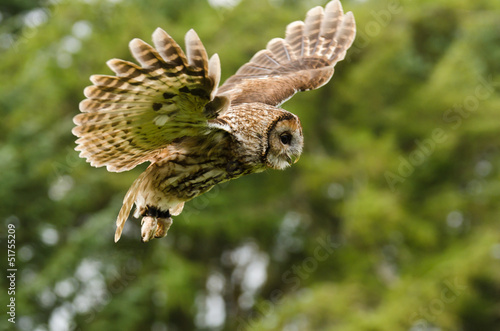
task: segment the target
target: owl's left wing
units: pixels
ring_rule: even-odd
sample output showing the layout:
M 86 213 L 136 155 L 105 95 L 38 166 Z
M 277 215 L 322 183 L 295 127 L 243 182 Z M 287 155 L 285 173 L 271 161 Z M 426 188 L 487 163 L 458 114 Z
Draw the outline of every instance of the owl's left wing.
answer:
M 87 98 L 80 103 L 81 114 L 75 116 L 74 121 L 77 125 L 72 132 L 78 137 L 76 150 L 81 151 L 80 156 L 85 158 L 94 166 L 106 166 L 108 170 L 118 172 L 132 169 L 137 165 L 146 161 L 153 161 L 158 152 L 176 139 L 188 136 L 200 136 L 219 129 L 210 124 L 209 120 L 215 118 L 219 112 L 229 105 L 225 97 L 215 96 L 220 78 L 220 63 L 217 54 L 208 59 L 206 50 L 193 29 L 186 34 L 186 54 L 166 32 L 158 28 L 152 36 L 156 49 L 138 38 L 130 41 L 130 50 L 141 66 L 119 59 L 108 60 L 108 66 L 115 72 L 117 76 L 97 75 L 91 76 L 92 86 L 87 87 L 83 92 Z
M 265 49 L 256 53 L 250 61 L 244 65 L 219 88 L 218 94 L 228 96 L 233 104 L 257 102 L 278 106 L 293 96 L 296 92 L 316 89 L 327 83 L 333 75 L 335 64 L 344 58 L 347 50 L 353 42 L 356 32 L 356 28 L 354 18 L 351 12 L 344 14 L 340 1 L 335 0 L 328 3 L 324 9 L 318 6 L 308 11 L 305 22 L 297 21 L 292 23 L 287 26 L 285 39 L 277 38 L 271 40 Z

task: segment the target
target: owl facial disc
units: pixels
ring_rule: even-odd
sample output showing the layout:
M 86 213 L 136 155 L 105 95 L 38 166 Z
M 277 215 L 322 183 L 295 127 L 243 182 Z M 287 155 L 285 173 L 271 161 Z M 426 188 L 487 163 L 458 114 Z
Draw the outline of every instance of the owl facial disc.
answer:
M 302 152 L 303 144 L 303 138 L 301 125 L 298 117 L 290 113 L 286 112 L 285 114 L 279 117 L 270 129 L 268 133 L 268 146 L 266 152 L 266 165 L 273 169 L 281 170 L 289 166 L 298 161 Z

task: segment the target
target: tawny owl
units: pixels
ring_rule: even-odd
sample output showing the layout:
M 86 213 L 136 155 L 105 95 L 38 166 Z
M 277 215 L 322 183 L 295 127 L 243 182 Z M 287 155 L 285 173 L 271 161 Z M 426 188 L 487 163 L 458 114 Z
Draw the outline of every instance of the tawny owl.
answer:
M 130 50 L 141 66 L 124 60 L 112 59 L 106 63 L 117 76 L 93 75 L 90 79 L 93 84 L 84 90 L 86 98 L 80 104 L 81 114 L 75 116 L 73 133 L 78 137 L 76 150 L 94 166 L 106 166 L 108 171 L 117 172 L 129 170 L 146 161 L 152 163 L 134 182 L 125 197 L 116 222 L 115 242 L 119 240 L 125 223 L 134 204 L 136 218 L 142 217 L 141 237 L 143 241 L 165 236 L 172 222 L 172 217 L 181 213 L 184 203 L 208 191 L 216 184 L 270 168 L 283 169 L 295 162 L 301 154 L 303 146 L 302 128 L 299 118 L 279 106 L 297 92 L 319 88 L 331 79 L 336 63 L 343 59 L 355 36 L 355 21 L 351 12 L 344 14 L 340 2 L 335 0 L 328 3 L 325 8 L 316 7 L 308 11 L 305 21 L 297 21 L 288 25 L 285 39 L 274 38 L 220 87 L 220 63 L 217 54 L 208 59 L 206 51 L 193 29 L 185 35 L 185 53 L 166 32 L 159 28 L 153 34 L 154 48 L 140 39 L 130 41 Z

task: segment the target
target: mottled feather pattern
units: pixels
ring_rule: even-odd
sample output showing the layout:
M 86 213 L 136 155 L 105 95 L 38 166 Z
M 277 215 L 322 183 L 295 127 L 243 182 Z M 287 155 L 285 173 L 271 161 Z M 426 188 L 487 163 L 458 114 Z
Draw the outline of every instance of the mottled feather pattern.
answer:
M 145 241 L 166 236 L 175 216 L 181 213 L 186 202 L 206 192 L 219 183 L 268 169 L 282 170 L 296 162 L 301 155 L 304 142 L 300 120 L 296 115 L 278 107 L 297 92 L 318 88 L 328 82 L 333 75 L 335 63 L 343 59 L 355 36 L 355 23 L 351 12 L 344 15 L 339 0 L 333 0 L 325 8 L 315 7 L 308 12 L 304 21 L 297 21 L 287 25 L 285 38 L 272 39 L 264 50 L 258 52 L 218 89 L 221 74 L 220 61 L 216 54 L 209 59 L 206 50 L 194 30 L 188 31 L 185 37 L 185 51 L 164 31 L 158 28 L 153 34 L 154 47 L 139 39 L 130 41 L 130 50 L 138 64 L 114 58 L 106 63 L 116 75 L 93 75 L 90 79 L 93 85 L 84 89 L 85 100 L 80 103 L 81 114 L 75 116 L 73 133 L 78 137 L 76 150 L 94 166 L 106 166 L 109 171 L 126 171 L 147 160 L 152 163 L 134 182 L 125 197 L 116 222 L 115 242 L 120 239 L 125 224 L 135 204 L 134 217 L 141 218 L 141 239 Z
M 152 36 L 157 50 L 140 39 L 133 39 L 130 43 L 131 52 L 141 66 L 128 61 L 116 59 L 108 61 L 108 65 L 117 76 L 97 75 L 91 76 L 92 86 L 87 87 L 83 92 L 87 98 L 80 103 L 81 114 L 77 115 L 73 121 L 78 125 L 72 132 L 79 137 L 76 149 L 94 166 L 107 166 L 108 171 L 121 171 L 128 170 L 143 162 L 152 160 L 159 151 L 177 138 L 203 134 L 210 129 L 206 121 L 220 110 L 210 106 L 210 113 L 205 111 L 205 106 L 214 98 L 220 78 L 220 65 L 217 55 L 208 60 L 206 51 L 195 32 L 191 29 L 186 35 L 186 55 L 170 35 L 158 28 Z
M 355 21 L 351 12 L 344 14 L 340 2 L 332 1 L 326 5 L 325 9 L 319 6 L 312 9 L 307 13 L 305 21 L 296 21 L 287 26 L 285 39 L 277 38 L 271 40 L 267 45 L 266 49 L 258 52 L 248 63 L 243 66 L 219 88 L 219 93 L 231 96 L 232 103 L 261 102 L 278 106 L 299 91 L 309 90 L 318 88 L 327 83 L 333 74 L 333 68 L 337 62 L 343 59 L 355 36 Z M 258 93 L 252 93 L 251 97 L 245 92 L 256 87 L 260 88 Z

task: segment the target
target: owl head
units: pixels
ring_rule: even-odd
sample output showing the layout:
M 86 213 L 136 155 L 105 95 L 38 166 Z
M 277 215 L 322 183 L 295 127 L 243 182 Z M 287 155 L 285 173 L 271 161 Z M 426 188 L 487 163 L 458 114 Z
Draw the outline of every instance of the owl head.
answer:
M 291 113 L 285 111 L 272 122 L 267 133 L 268 138 L 267 143 L 267 147 L 265 150 L 265 162 L 267 167 L 280 170 L 285 168 L 298 161 L 302 151 L 303 145 L 303 139 L 301 123 L 298 117 Z

